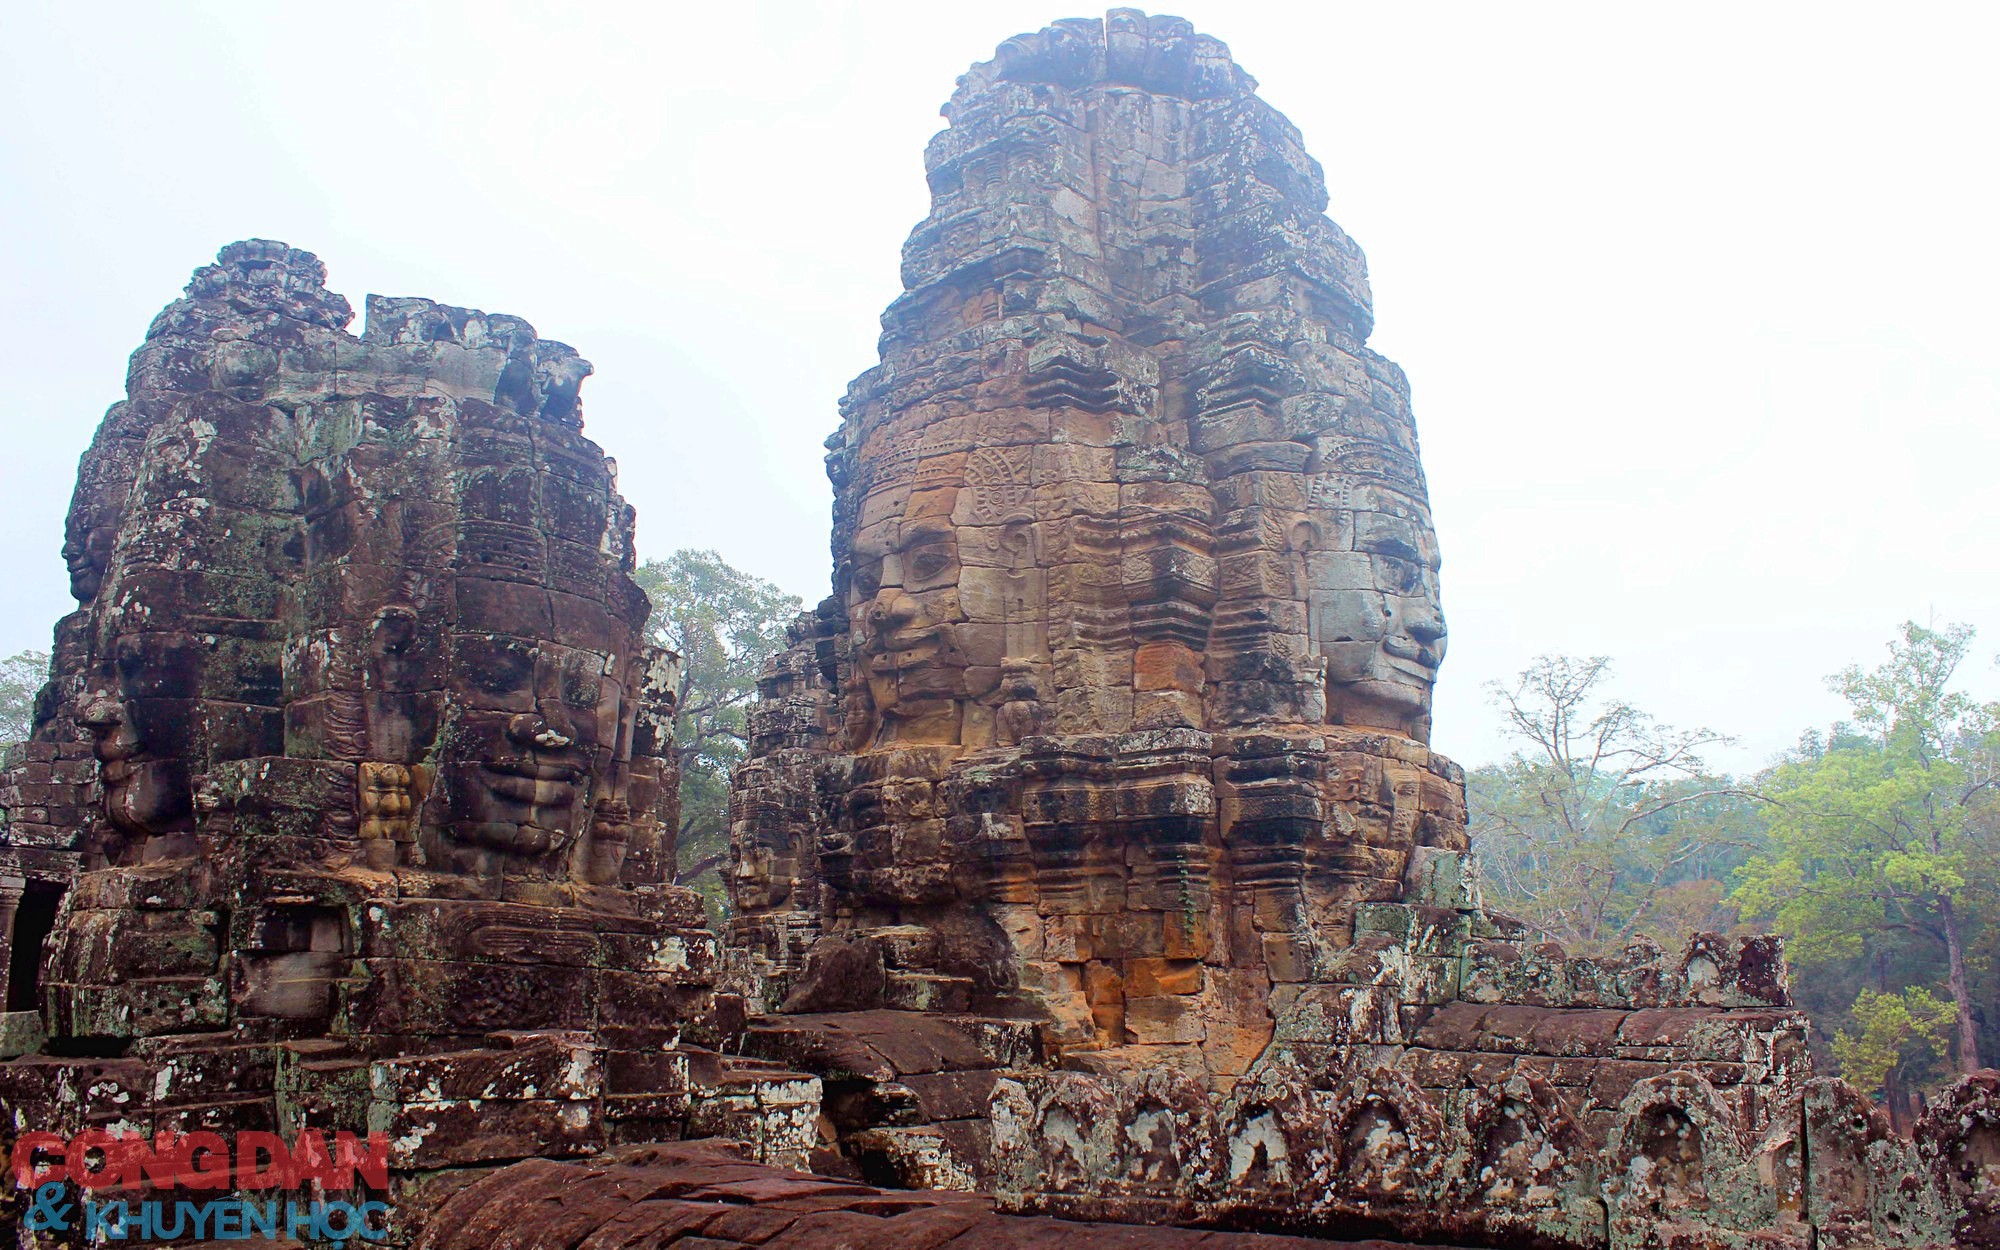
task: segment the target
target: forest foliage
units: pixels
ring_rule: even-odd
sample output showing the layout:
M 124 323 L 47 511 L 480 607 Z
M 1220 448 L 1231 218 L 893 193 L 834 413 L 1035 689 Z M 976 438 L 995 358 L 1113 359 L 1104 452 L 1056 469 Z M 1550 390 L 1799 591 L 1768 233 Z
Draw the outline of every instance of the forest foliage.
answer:
M 36 698 L 48 677 L 50 658 L 49 653 L 36 650 L 25 650 L 0 660 L 0 764 L 8 762 L 29 736 Z
M 711 550 L 679 550 L 663 560 L 645 560 L 634 576 L 654 604 L 647 628 L 648 640 L 679 653 L 683 664 L 681 694 L 674 732 L 674 752 L 680 768 L 680 821 L 677 844 L 677 882 L 700 890 L 718 916 L 727 906 L 724 878 L 728 848 L 727 805 L 731 773 L 748 754 L 748 712 L 761 671 L 784 646 L 786 628 L 804 607 L 802 601 L 767 581 L 734 568 Z
M 2000 795 L 2000 705 L 1973 700 L 1960 686 L 1974 637 L 1970 627 L 1909 624 L 1891 642 L 1883 664 L 1843 669 L 1828 684 L 1849 703 L 1849 717 L 1800 741 L 1761 772 L 1741 778 L 1712 772 L 1702 753 L 1729 740 L 1711 730 L 1667 727 L 1611 693 L 1609 659 L 1545 656 L 1491 693 L 1514 747 L 1505 759 L 1468 775 L 1472 834 L 1487 904 L 1584 953 L 1606 953 L 1641 935 L 1677 951 L 1697 932 L 1778 932 L 1786 938 L 1793 996 L 1813 1018 L 1816 1046 L 1835 1069 L 1906 1117 L 1927 1090 L 2000 1054 Z

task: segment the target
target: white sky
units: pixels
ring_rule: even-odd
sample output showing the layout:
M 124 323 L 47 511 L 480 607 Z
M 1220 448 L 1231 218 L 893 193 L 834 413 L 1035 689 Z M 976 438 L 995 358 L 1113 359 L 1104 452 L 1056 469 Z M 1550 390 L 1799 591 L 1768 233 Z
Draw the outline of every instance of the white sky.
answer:
M 1933 615 L 1983 626 L 1974 688 L 1994 692 L 2000 604 L 1991 551 L 2000 527 L 2000 220 L 1995 8 L 1969 5 L 1197 3 L 1170 8 L 1226 41 L 1326 167 L 1334 216 L 1369 253 L 1382 349 L 1411 375 L 1440 535 L 1451 646 L 1439 688 L 1436 745 L 1470 764 L 1502 750 L 1481 686 L 1548 650 L 1614 655 L 1623 693 L 1668 722 L 1710 724 L 1744 739 L 1720 764 L 1752 767 L 1840 709 L 1821 677 L 1851 660 L 1874 661 L 1899 620 Z M 1012 34 L 1093 10 L 1011 0 L 716 5 L 16 3 L 0 40 L 0 331 L 9 383 L 0 416 L 0 495 L 13 531 L 0 550 L 0 653 L 41 646 L 69 602 L 57 550 L 75 463 L 152 316 L 225 241 L 261 235 L 317 251 L 358 310 L 366 293 L 420 295 L 524 316 L 598 365 L 585 393 L 588 432 L 618 460 L 646 554 L 702 545 L 812 601 L 825 592 L 828 495 L 820 458 L 845 381 L 873 362 L 878 313 L 898 289 L 898 246 L 927 206 L 920 157 L 956 75 Z

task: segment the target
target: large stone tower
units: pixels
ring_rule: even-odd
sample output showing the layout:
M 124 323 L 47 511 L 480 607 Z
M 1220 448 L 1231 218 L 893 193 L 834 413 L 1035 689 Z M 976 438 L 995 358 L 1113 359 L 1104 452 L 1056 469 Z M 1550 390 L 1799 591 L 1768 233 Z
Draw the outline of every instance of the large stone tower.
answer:
M 692 1102 L 682 1041 L 712 1016 L 715 943 L 695 894 L 671 883 L 678 783 L 670 740 L 679 658 L 646 642 L 647 599 L 632 579 L 634 521 L 605 455 L 583 435 L 578 391 L 591 365 L 518 318 L 415 299 L 371 297 L 362 335 L 313 254 L 271 240 L 229 244 L 156 319 L 82 465 L 65 548 L 80 608 L 58 627 L 53 677 L 38 703 L 34 739 L 0 782 L 0 904 L 11 885 L 9 1002 L 0 1029 L 0 1100 L 16 1130 L 119 1107 L 123 1125 L 251 1129 L 401 1124 L 389 1163 L 405 1175 L 492 1159 L 595 1151 L 611 1139 L 679 1134 Z M 490 1079 L 509 1064 L 570 1075 Z M 481 1090 L 469 1109 L 441 1091 Z
M 1400 899 L 1420 848 L 1464 848 L 1461 774 L 1428 749 L 1432 687 L 1444 650 L 1437 553 L 1404 374 L 1365 345 L 1373 320 L 1362 252 L 1329 218 L 1322 170 L 1220 44 L 1177 20 L 1121 11 L 1015 39 L 961 79 L 926 158 L 933 208 L 904 246 L 904 292 L 883 316 L 882 362 L 851 385 L 827 463 L 835 490 L 833 591 L 768 680 L 734 820 L 737 938 L 789 972 L 823 933 L 890 931 L 903 962 L 892 996 L 1041 1014 L 1062 1046 L 1112 1053 L 1161 1046 L 1227 1080 L 1269 1041 L 1273 998 L 1348 941 L 1356 902 Z
M 1699 935 L 1673 954 L 1642 940 L 1604 959 L 1576 955 L 1481 907 L 1468 870 L 1462 773 L 1429 749 L 1431 690 L 1445 649 L 1435 540 L 1404 375 L 1366 345 L 1373 317 L 1361 251 L 1330 219 L 1321 169 L 1222 46 L 1178 19 L 1117 10 L 1015 38 L 961 79 L 926 159 L 933 207 L 904 247 L 904 292 L 884 315 L 880 362 L 851 385 L 831 447 L 833 589 L 766 677 L 732 811 L 734 942 L 761 957 L 775 1014 L 752 1019 L 744 1044 L 827 1077 L 827 1113 L 849 1155 L 911 1185 L 974 1184 L 1020 1212 L 1464 1244 L 1596 1246 L 1811 1244 L 1821 1229 L 1879 1229 L 1886 1244 L 1924 1244 L 1973 1219 L 1967 1180 L 1976 1113 L 1922 1145 L 1897 1142 L 1844 1084 L 1815 1080 L 1776 938 Z M 948 1029 L 983 1038 L 1029 1021 L 1039 1047 L 968 1103 L 859 1045 L 901 1054 Z M 1953 1094 L 1968 1108 L 1991 1096 L 1984 1075 Z

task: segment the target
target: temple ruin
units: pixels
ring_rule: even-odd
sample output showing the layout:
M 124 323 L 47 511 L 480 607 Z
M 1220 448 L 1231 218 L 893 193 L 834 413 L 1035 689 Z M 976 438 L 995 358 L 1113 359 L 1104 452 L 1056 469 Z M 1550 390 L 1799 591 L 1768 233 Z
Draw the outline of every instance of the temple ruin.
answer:
M 10 978 L 0 1028 L 0 1135 L 379 1132 L 389 1140 L 388 1244 L 431 1247 L 729 1245 L 1299 1247 L 1350 1243 L 1589 1248 L 2000 1246 L 2000 1072 L 1967 1077 L 1903 1138 L 1851 1087 L 1815 1073 L 1777 939 L 1719 937 L 1586 959 L 1483 907 L 1470 861 L 1462 771 L 1431 747 L 1431 693 L 1446 651 L 1437 544 L 1405 375 L 1367 345 L 1374 315 L 1362 250 L 1330 220 L 1323 170 L 1222 44 L 1177 19 L 1119 10 L 1014 38 L 960 79 L 926 157 L 932 210 L 909 237 L 877 364 L 850 386 L 825 458 L 833 492 L 831 589 L 764 676 L 731 806 L 730 917 L 720 935 L 675 875 L 677 657 L 646 644 L 631 511 L 581 420 L 587 361 L 514 316 L 371 295 L 361 335 L 315 256 L 271 240 L 229 244 L 156 319 L 81 463 L 63 547 L 79 609 L 60 623 L 32 738 L 0 790 L 0 925 Z M 20 1246 L 82 1244 L 21 1225 L 29 1189 L 0 1198 Z

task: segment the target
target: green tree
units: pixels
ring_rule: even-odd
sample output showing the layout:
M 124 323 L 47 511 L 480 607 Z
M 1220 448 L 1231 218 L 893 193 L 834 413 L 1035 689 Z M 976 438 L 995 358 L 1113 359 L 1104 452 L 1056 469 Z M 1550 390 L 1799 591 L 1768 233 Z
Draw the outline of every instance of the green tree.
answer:
M 19 747 L 29 738 L 35 701 L 40 688 L 47 681 L 50 658 L 48 653 L 30 649 L 0 661 L 0 763 L 11 762 Z
M 1832 1042 L 1832 1052 L 1841 1075 L 1862 1090 L 1889 1089 L 1893 1079 L 1907 1086 L 1933 1075 L 1938 1060 L 1945 1056 L 1957 1013 L 1952 1001 L 1940 999 L 1922 987 L 1909 987 L 1896 994 L 1862 989 L 1850 1012 L 1860 1031 L 1855 1035 L 1841 1029 Z
M 728 839 L 727 808 L 731 771 L 748 753 L 747 714 L 761 670 L 785 644 L 785 628 L 804 605 L 769 582 L 737 570 L 713 551 L 681 550 L 664 560 L 646 560 L 634 576 L 654 604 L 647 631 L 651 641 L 680 653 L 683 664 L 681 700 L 676 719 L 674 749 L 681 771 L 676 877 L 679 882 L 699 888 L 719 909 L 727 904 L 717 867 L 726 859 Z
M 2000 844 L 1993 806 L 2000 705 L 1979 702 L 1951 688 L 1974 634 L 1963 624 L 1934 629 L 1908 622 L 1890 646 L 1890 661 L 1870 671 L 1851 666 L 1829 680 L 1851 705 L 1854 721 L 1823 739 L 1812 734 L 1767 776 L 1772 849 L 1745 864 L 1735 898 L 1749 913 L 1771 917 L 1787 938 L 1796 961 L 1807 968 L 1860 961 L 1876 944 L 1893 945 L 1940 965 L 1954 1015 L 1953 1052 L 1961 1072 L 1979 1068 L 1978 1016 L 1970 957 L 1977 919 L 2000 885 Z M 1910 964 L 1899 960 L 1901 979 L 1909 980 Z
M 1680 730 L 1662 724 L 1604 689 L 1611 667 L 1607 657 L 1542 656 L 1509 685 L 1488 685 L 1516 748 L 1502 763 L 1477 770 L 1468 779 L 1471 827 L 1490 902 L 1584 952 L 1612 949 L 1641 934 L 1677 948 L 1691 931 L 1729 923 L 1720 883 L 1758 828 L 1752 799 L 1730 781 L 1707 773 L 1700 752 L 1729 739 L 1706 729 Z

